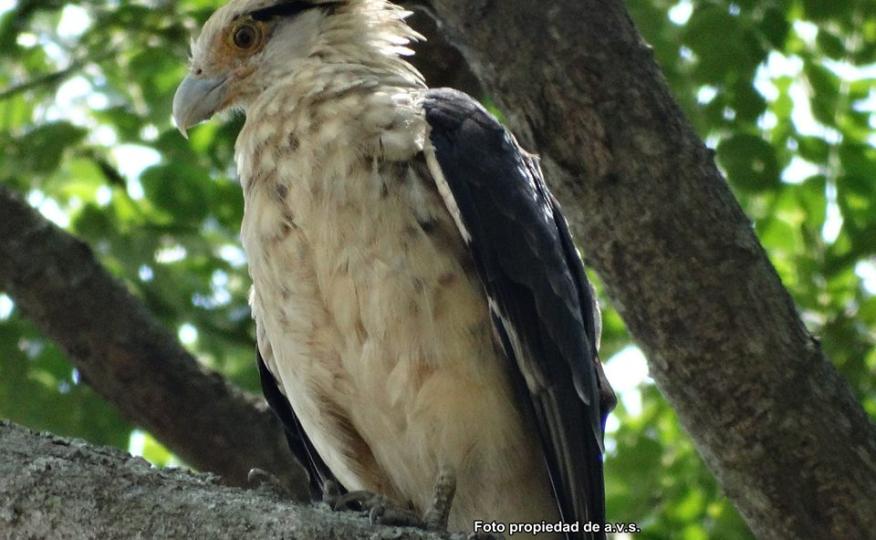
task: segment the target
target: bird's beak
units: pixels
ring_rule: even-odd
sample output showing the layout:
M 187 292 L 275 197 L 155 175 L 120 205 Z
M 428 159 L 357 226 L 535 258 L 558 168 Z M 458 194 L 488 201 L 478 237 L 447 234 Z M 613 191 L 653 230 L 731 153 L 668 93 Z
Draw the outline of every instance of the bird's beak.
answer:
M 172 114 L 177 127 L 183 136 L 187 138 L 187 129 L 203 121 L 208 119 L 222 107 L 225 101 L 228 87 L 226 83 L 229 78 L 198 78 L 192 75 L 188 75 L 177 88 L 173 101 Z

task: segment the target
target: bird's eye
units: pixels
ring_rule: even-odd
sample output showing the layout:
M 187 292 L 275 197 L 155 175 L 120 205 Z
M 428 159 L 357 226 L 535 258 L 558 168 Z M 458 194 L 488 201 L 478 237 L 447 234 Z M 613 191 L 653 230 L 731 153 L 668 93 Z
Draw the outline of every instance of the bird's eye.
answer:
M 238 48 L 246 50 L 251 48 L 257 44 L 259 37 L 259 31 L 255 26 L 248 24 L 240 25 L 234 32 L 233 37 L 233 42 Z

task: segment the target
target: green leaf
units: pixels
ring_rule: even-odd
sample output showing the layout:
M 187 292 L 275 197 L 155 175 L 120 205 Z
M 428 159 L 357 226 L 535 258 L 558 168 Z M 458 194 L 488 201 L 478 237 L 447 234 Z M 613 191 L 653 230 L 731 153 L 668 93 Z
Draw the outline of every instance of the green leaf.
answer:
M 839 14 L 847 12 L 853 0 L 833 0 L 829 1 L 819 0 L 802 0 L 803 5 L 806 18 L 816 21 L 826 20 Z
M 811 104 L 814 116 L 820 122 L 826 125 L 835 125 L 839 96 L 839 83 L 837 78 L 830 70 L 819 64 L 812 62 L 806 62 L 804 70 L 808 81 L 814 93 Z
M 738 119 L 753 122 L 759 118 L 766 110 L 767 106 L 766 102 L 762 95 L 753 87 L 749 81 L 740 80 L 733 88 L 733 92 L 731 104 L 732 108 L 736 111 Z
M 16 167 L 38 174 L 46 174 L 50 173 L 59 167 L 65 150 L 82 140 L 87 133 L 84 129 L 67 122 L 56 122 L 41 125 L 35 128 L 6 148 L 4 157 L 14 162 Z
M 816 41 L 818 47 L 827 56 L 834 59 L 844 59 L 847 53 L 847 49 L 843 41 L 837 36 L 831 33 L 825 29 L 821 29 L 818 34 Z
M 716 6 L 706 6 L 695 10 L 683 34 L 684 43 L 694 52 L 699 60 L 696 67 L 696 75 L 705 82 L 731 82 L 753 71 L 764 58 L 766 53 L 753 29 L 747 27 L 740 18 L 730 15 L 726 10 Z
M 790 25 L 787 20 L 785 13 L 774 7 L 768 7 L 765 11 L 762 19 L 759 25 L 760 30 L 773 48 L 782 48 L 788 35 L 790 29 Z
M 196 166 L 178 163 L 171 165 L 160 165 L 151 167 L 142 173 L 141 180 L 147 198 L 159 208 L 165 211 L 177 221 L 183 223 L 199 223 L 205 219 L 209 212 L 208 201 L 208 194 L 211 189 L 208 172 Z
M 732 184 L 741 189 L 749 191 L 762 191 L 777 185 L 779 181 L 779 167 L 773 147 L 763 139 L 755 135 L 739 134 L 724 140 L 718 146 L 717 153 L 719 162 L 726 172 Z
M 826 164 L 830 156 L 831 146 L 824 140 L 817 137 L 800 135 L 795 138 L 798 143 L 798 148 L 800 156 L 810 162 L 818 164 Z

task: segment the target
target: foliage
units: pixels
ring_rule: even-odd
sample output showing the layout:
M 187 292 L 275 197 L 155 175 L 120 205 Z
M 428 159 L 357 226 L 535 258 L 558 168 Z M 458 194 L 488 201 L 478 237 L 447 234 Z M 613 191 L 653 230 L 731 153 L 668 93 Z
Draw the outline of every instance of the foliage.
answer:
M 252 330 L 246 300 L 248 281 L 237 237 L 243 202 L 232 168 L 233 141 L 241 121 L 235 117 L 198 127 L 186 142 L 170 126 L 171 94 L 184 73 L 189 39 L 219 0 L 63 3 L 22 0 L 0 4 L 0 127 L 0 181 L 20 191 L 45 214 L 93 246 L 105 264 L 206 364 L 256 392 Z M 688 117 L 711 146 L 779 272 L 810 325 L 871 415 L 876 416 L 876 262 L 876 182 L 876 4 L 869 0 L 681 0 L 628 0 L 629 6 Z M 744 538 L 750 535 L 705 468 L 660 393 L 647 380 L 625 391 L 609 441 L 608 490 L 610 520 L 637 521 L 645 528 L 641 538 Z M 130 425 L 84 385 L 56 349 L 0 295 L 0 415 L 29 425 L 126 448 L 132 441 L 156 462 L 167 463 L 170 454 Z M 629 339 L 617 314 L 608 309 L 603 350 L 606 358 L 621 350 L 630 359 Z M 617 359 L 616 374 L 636 364 Z

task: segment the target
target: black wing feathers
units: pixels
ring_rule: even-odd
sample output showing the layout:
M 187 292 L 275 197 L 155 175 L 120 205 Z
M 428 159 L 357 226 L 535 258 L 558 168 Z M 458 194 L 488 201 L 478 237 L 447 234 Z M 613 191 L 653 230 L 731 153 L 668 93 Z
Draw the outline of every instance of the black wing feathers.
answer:
M 593 349 L 592 359 L 597 379 L 597 386 L 599 393 L 599 409 L 601 413 L 601 431 L 604 435 L 605 423 L 608 413 L 615 408 L 617 399 L 604 373 L 602 365 L 597 356 L 597 347 L 599 336 L 601 332 L 601 322 L 599 318 L 599 307 L 595 298 L 595 293 L 585 274 L 583 265 L 580 261 L 580 256 L 574 245 L 566 220 L 563 218 L 559 204 L 551 194 L 552 204 L 557 225 L 566 255 L 568 260 L 575 262 L 569 265 L 580 294 L 580 303 L 584 317 L 585 328 L 590 336 Z M 599 439 L 600 450 L 604 453 L 603 439 Z
M 604 522 L 604 501 L 601 447 L 604 416 L 599 397 L 603 382 L 596 359 L 597 319 L 591 290 L 562 215 L 543 181 L 536 160 L 522 151 L 508 132 L 489 113 L 467 95 L 452 90 L 442 89 L 428 91 L 424 104 L 432 144 L 438 164 L 470 238 L 470 249 L 494 311 L 494 326 L 507 355 L 518 366 L 517 386 L 524 403 L 528 402 L 539 429 L 559 509 L 565 520 Z

